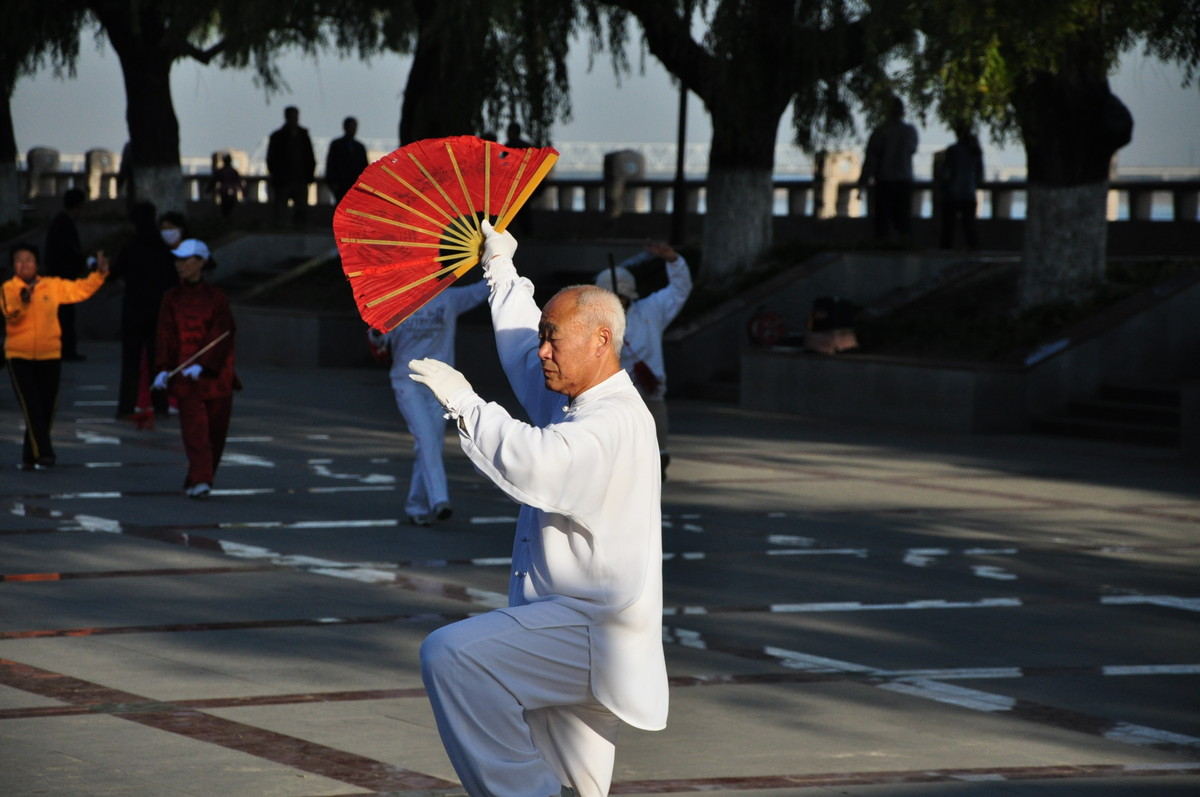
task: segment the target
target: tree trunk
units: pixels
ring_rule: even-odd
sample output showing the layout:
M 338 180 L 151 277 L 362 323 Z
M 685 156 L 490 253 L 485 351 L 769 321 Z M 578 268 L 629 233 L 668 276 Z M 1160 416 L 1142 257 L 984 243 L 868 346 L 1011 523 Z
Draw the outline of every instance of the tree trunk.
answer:
M 450 3 L 439 0 L 416 0 L 413 5 L 418 18 L 417 42 L 402 104 L 399 135 L 401 145 L 425 138 L 478 134 L 481 122 L 485 90 L 500 90 L 489 86 L 488 73 L 481 60 L 488 31 L 488 14 L 474 9 L 474 4 Z
M 707 208 L 704 220 L 703 241 L 703 269 L 705 281 L 714 286 L 729 285 L 772 245 L 773 225 L 773 175 L 775 136 L 780 117 L 768 108 L 765 113 L 749 114 L 748 109 L 726 107 L 712 114 L 713 133 L 707 181 Z
M 131 146 L 133 190 L 138 201 L 151 201 L 160 214 L 166 211 L 184 212 L 186 203 L 180 160 L 179 128 L 170 90 L 170 72 L 177 53 L 157 44 L 167 38 L 164 24 L 145 15 L 134 21 L 123 15 L 97 12 L 121 64 L 127 101 L 126 116 Z M 158 29 L 148 28 L 154 23 Z
M 1074 67 L 1056 74 L 1040 73 L 1013 96 L 1026 151 L 1028 175 L 1028 190 L 1022 274 L 1018 290 L 1018 307 L 1023 309 L 1050 302 L 1075 302 L 1085 299 L 1105 278 L 1107 187 L 1113 156 L 1132 137 L 1132 118 L 1124 105 L 1110 92 L 1104 67 L 1080 57 Z
M 18 172 L 16 164 L 17 150 L 11 110 L 11 93 L 4 97 L 0 107 L 0 228 L 10 225 L 18 225 L 21 220 L 21 201 Z M 0 85 L 12 86 L 15 81 L 0 79 Z

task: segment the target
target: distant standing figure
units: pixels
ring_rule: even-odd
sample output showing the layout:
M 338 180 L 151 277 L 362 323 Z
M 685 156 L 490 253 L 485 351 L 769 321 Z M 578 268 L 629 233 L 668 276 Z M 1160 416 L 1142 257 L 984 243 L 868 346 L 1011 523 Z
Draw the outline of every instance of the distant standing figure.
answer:
M 668 431 L 668 416 L 666 404 L 666 376 L 662 337 L 664 331 L 679 313 L 691 292 L 693 284 L 687 262 L 668 243 L 648 241 L 643 252 L 625 260 L 621 264 L 599 272 L 595 279 L 596 285 L 616 293 L 626 311 L 626 328 L 620 356 L 620 365 L 630 376 L 655 420 L 662 474 L 664 480 L 670 459 L 667 447 Z M 668 285 L 639 300 L 635 278 L 629 268 L 649 261 L 661 257 L 666 263 Z
M 873 131 L 868 140 L 859 184 L 860 190 L 871 184 L 872 190 L 869 206 L 877 239 L 886 239 L 891 229 L 903 236 L 908 236 L 912 229 L 911 207 L 913 188 L 913 170 L 912 159 L 918 146 L 918 135 L 915 127 L 904 121 L 904 104 L 898 97 L 892 97 L 889 101 L 885 123 Z
M 121 250 L 113 264 L 111 275 L 124 283 L 120 325 L 121 339 L 121 364 L 116 417 L 127 418 L 144 407 L 138 407 L 138 398 L 142 384 L 143 366 L 147 373 L 154 366 L 158 314 L 164 293 L 177 281 L 173 255 L 161 234 L 155 215 L 154 204 L 142 201 L 134 206 L 132 213 L 135 230 L 135 238 Z M 163 391 L 150 391 L 150 401 L 157 415 L 164 416 L 168 413 L 167 397 Z
M 86 199 L 84 192 L 78 188 L 70 188 L 64 193 L 62 209 L 53 219 L 47 231 L 44 248 L 44 267 L 47 275 L 70 280 L 78 279 L 86 274 L 88 266 L 76 223 Z M 86 358 L 78 352 L 76 314 L 73 303 L 63 303 L 59 308 L 59 323 L 61 330 L 62 359 L 68 361 L 79 361 Z
M 513 121 L 507 127 L 507 137 L 504 146 L 514 148 L 528 148 L 536 146 L 522 138 L 522 127 L 520 123 Z
M 284 210 L 290 201 L 293 206 L 293 223 L 297 226 L 303 226 L 307 215 L 308 187 L 314 180 L 316 162 L 310 136 L 307 129 L 299 125 L 299 109 L 289 105 L 284 111 L 285 124 L 269 136 L 266 163 L 272 186 L 275 223 L 280 225 Z
M 70 279 L 52 276 L 38 277 L 38 255 L 35 247 L 19 243 L 11 252 L 11 264 L 14 275 L 3 284 L 0 299 L 6 330 L 5 353 L 14 390 L 26 424 L 23 444 L 22 467 L 28 470 L 49 468 L 57 462 L 50 435 L 57 404 L 61 370 L 61 329 L 58 311 L 61 305 L 85 301 L 102 286 L 109 271 L 108 261 L 103 252 L 98 252 L 96 269 L 85 277 Z
M 408 364 L 411 360 L 429 357 L 454 365 L 457 320 L 460 315 L 481 304 L 488 296 L 488 283 L 481 281 L 469 286 L 451 287 L 436 296 L 386 335 L 371 328 L 369 335 L 373 345 L 390 351 L 392 359 L 390 378 L 398 407 L 414 439 L 414 463 L 406 505 L 407 516 L 414 525 L 427 526 L 436 521 L 448 519 L 452 513 L 443 458 L 445 427 L 444 411 L 431 392 L 410 379 Z
M 173 252 L 179 283 L 165 293 L 159 314 L 156 355 L 157 375 L 152 386 L 157 390 L 166 390 L 177 400 L 181 435 L 188 460 L 188 468 L 183 487 L 188 498 L 204 498 L 209 494 L 224 448 L 231 416 L 233 390 L 240 388 L 234 369 L 234 321 L 226 295 L 221 289 L 203 281 L 203 271 L 210 254 L 207 246 L 197 239 L 186 239 Z
M 976 250 L 979 244 L 976 224 L 977 198 L 976 194 L 983 180 L 984 168 L 981 145 L 969 126 L 964 124 L 956 127 L 956 142 L 946 149 L 942 163 L 939 184 L 941 195 L 942 224 L 940 245 L 944 250 L 953 248 L 955 223 L 961 220 L 966 245 L 969 250 Z
M 234 211 L 245 191 L 246 183 L 234 166 L 232 156 L 227 153 L 222 156 L 222 165 L 214 172 L 211 188 L 216 194 L 222 215 L 227 220 L 231 218 Z
M 357 120 L 353 117 L 346 117 L 343 122 L 344 135 L 330 142 L 325 165 L 325 179 L 335 199 L 335 204 L 339 203 L 369 163 L 365 146 L 355 138 L 358 126 Z

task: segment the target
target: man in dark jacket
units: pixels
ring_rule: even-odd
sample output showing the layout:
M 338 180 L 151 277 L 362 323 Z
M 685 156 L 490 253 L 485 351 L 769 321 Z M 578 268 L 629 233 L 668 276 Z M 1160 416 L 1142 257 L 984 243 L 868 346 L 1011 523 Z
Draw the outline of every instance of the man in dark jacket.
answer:
M 330 144 L 325 165 L 325 178 L 337 204 L 345 195 L 368 164 L 366 148 L 362 143 L 355 139 L 358 123 L 354 117 L 346 117 L 343 123 L 344 136 L 333 140 Z
M 284 109 L 285 124 L 271 134 L 269 138 L 266 162 L 272 185 L 275 223 L 280 224 L 283 210 L 290 201 L 293 206 L 293 223 L 300 228 L 304 225 L 308 202 L 308 186 L 314 181 L 315 167 L 315 156 L 308 130 L 299 125 L 299 110 L 292 105 Z

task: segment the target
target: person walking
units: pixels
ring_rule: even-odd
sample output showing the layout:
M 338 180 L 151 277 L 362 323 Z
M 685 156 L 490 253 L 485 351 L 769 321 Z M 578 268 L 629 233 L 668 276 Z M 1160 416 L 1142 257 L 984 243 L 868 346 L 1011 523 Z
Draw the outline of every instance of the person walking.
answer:
M 458 317 L 482 303 L 488 295 L 488 283 L 480 281 L 472 285 L 449 288 L 440 293 L 388 333 L 369 330 L 369 337 L 374 347 L 391 352 L 390 377 L 397 405 L 413 438 L 414 463 L 405 507 L 409 523 L 421 526 L 448 519 L 453 515 L 443 457 L 445 423 L 444 412 L 432 394 L 409 378 L 408 361 L 430 357 L 453 365 L 455 360 L 455 342 Z
M 596 274 L 595 283 L 617 294 L 626 312 L 626 330 L 621 355 L 621 365 L 630 375 L 655 419 L 663 480 L 670 460 L 667 446 L 668 432 L 668 416 L 665 398 L 667 383 L 662 334 L 681 310 L 691 292 L 693 284 L 688 264 L 668 243 L 656 241 L 647 241 L 644 251 Z M 668 285 L 643 298 L 639 298 L 636 280 L 630 269 L 650 262 L 656 258 L 665 260 Z
M 444 626 L 427 636 L 420 650 L 422 676 L 445 749 L 466 791 L 474 797 L 547 797 L 564 793 L 595 797 L 609 793 L 617 732 L 622 722 L 649 731 L 666 727 L 668 688 L 662 641 L 661 489 L 653 418 L 618 360 L 626 318 L 616 295 L 592 284 L 560 290 L 539 313 L 531 281 L 518 276 L 512 260 L 517 244 L 511 233 L 497 234 L 485 220 L 482 256 L 498 350 L 506 375 L 532 425 L 480 397 L 459 370 L 434 359 L 409 362 L 413 379 L 429 388 L 455 422 L 463 449 L 476 467 L 521 506 L 514 540 L 508 606 Z
M 12 249 L 10 260 L 14 275 L 1 286 L 0 305 L 5 321 L 5 353 L 13 386 L 25 423 L 21 466 L 28 470 L 49 468 L 57 463 L 51 435 L 60 384 L 62 349 L 59 309 L 63 305 L 81 302 L 93 295 L 104 283 L 109 271 L 109 262 L 103 251 L 97 252 L 95 271 L 77 279 L 39 275 L 38 252 L 32 245 L 19 244 Z
M 234 321 L 226 295 L 221 289 L 203 280 L 203 272 L 211 254 L 205 243 L 196 239 L 186 239 L 173 252 L 179 283 L 165 293 L 159 314 L 155 363 L 158 372 L 153 384 L 155 390 L 165 390 L 177 400 L 181 435 L 189 464 L 183 487 L 188 498 L 208 497 L 223 452 L 231 416 L 233 391 L 240 388 L 234 368 Z

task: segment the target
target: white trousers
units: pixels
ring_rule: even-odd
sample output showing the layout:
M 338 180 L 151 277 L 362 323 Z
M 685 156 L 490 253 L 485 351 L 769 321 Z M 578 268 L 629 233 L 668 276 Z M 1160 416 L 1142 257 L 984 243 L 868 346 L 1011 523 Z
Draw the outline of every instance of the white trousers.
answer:
M 436 505 L 450 501 L 443 457 L 445 427 L 444 410 L 429 389 L 408 379 L 408 385 L 393 383 L 393 389 L 398 407 L 414 440 L 414 463 L 406 505 L 407 515 L 428 515 Z
M 579 624 L 527 629 L 503 611 L 492 611 L 441 628 L 429 635 L 421 647 L 422 674 L 446 752 L 470 797 L 558 797 L 562 785 L 571 786 L 579 797 L 605 797 L 611 782 L 619 719 L 595 699 L 590 689 L 590 643 L 587 625 Z

